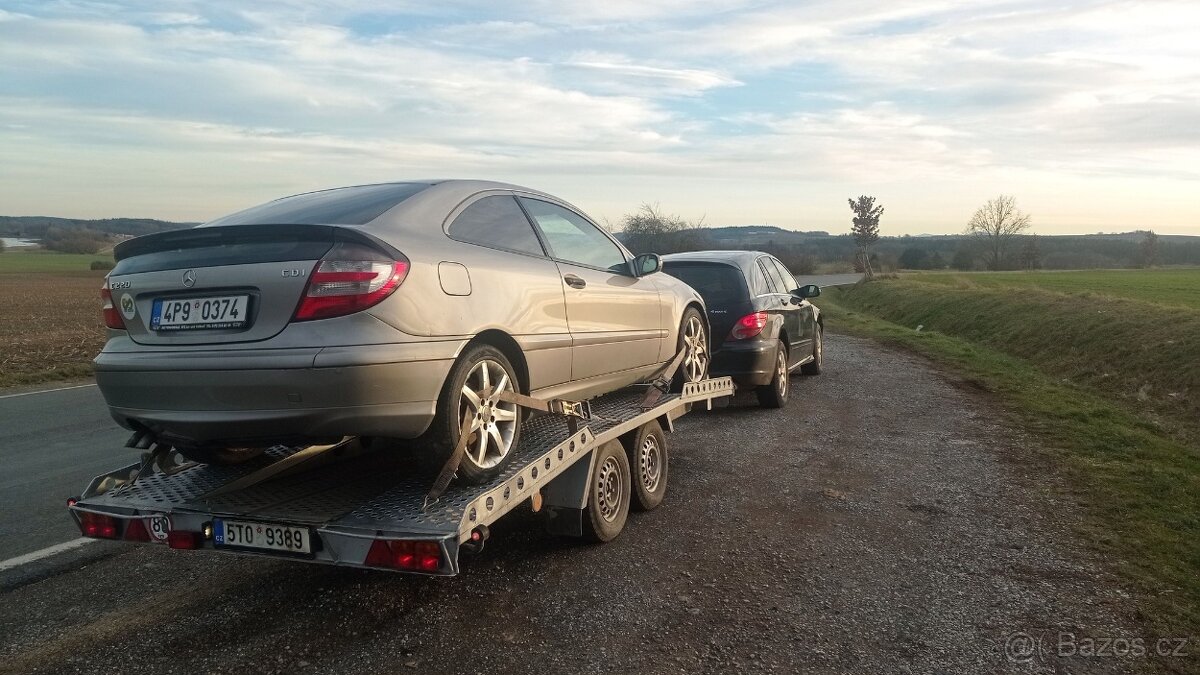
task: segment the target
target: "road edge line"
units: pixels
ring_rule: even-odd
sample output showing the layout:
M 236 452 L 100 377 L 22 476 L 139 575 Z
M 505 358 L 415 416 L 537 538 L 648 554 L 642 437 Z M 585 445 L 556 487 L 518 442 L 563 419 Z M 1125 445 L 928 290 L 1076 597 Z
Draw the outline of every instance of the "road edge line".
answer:
M 44 390 L 17 393 L 13 394 L 0 395 L 0 400 L 25 396 L 71 390 L 82 388 L 98 386 L 94 383 L 88 383 L 90 384 L 77 385 Z
M 23 555 L 0 561 L 0 572 L 4 572 L 60 553 L 78 548 L 99 541 L 98 539 L 79 537 L 79 538 L 48 547 Z

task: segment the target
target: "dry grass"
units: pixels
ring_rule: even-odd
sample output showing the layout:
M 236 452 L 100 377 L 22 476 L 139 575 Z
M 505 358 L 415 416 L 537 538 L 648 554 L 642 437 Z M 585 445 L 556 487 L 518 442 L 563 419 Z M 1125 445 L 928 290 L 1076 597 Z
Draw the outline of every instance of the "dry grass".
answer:
M 105 336 L 100 313 L 99 289 L 103 282 L 104 272 L 0 273 L 0 387 L 85 376 L 91 373 L 91 361 L 103 345 Z

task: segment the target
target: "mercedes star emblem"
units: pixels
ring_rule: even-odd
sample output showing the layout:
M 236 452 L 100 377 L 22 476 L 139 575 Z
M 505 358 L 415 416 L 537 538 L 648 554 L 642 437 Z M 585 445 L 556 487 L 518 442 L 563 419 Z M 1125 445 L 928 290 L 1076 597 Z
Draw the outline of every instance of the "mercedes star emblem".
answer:
M 194 270 L 189 269 L 184 273 L 183 278 L 183 285 L 190 288 L 195 285 L 196 280 L 196 276 Z

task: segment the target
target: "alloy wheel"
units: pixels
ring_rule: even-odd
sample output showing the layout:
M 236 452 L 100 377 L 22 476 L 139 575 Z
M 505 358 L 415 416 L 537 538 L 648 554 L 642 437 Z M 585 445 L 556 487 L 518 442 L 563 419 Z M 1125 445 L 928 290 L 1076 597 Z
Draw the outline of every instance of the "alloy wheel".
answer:
M 512 449 L 512 443 L 518 422 L 517 404 L 498 401 L 496 394 L 502 391 L 514 391 L 513 382 L 502 365 L 492 359 L 483 359 L 471 369 L 461 390 L 460 399 L 461 420 L 472 418 L 465 455 L 466 459 L 479 468 L 490 468 L 500 463 Z
M 789 383 L 789 377 L 786 354 L 783 349 L 779 349 L 777 353 L 776 378 L 778 383 L 777 387 L 780 399 L 786 399 L 788 393 Z
M 683 329 L 683 346 L 685 353 L 683 364 L 686 382 L 696 382 L 704 379 L 707 372 L 708 360 L 708 352 L 704 326 L 699 317 L 693 315 L 688 317 Z

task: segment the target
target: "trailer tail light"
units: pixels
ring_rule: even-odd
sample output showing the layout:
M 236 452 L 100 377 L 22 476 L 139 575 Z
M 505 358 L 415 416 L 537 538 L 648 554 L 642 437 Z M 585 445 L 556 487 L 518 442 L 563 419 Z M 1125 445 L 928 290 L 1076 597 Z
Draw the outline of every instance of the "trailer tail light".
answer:
M 442 565 L 441 546 L 436 542 L 424 541 L 374 540 L 364 564 L 373 567 L 383 567 L 411 571 L 438 572 Z
M 100 290 L 100 296 L 102 300 L 102 311 L 104 323 L 107 328 L 121 330 L 125 329 L 122 316 L 120 310 L 115 306 L 111 292 L 107 276 Z
M 409 261 L 403 257 L 393 260 L 367 247 L 350 244 L 339 244 L 329 251 L 311 273 L 304 295 L 294 315 L 295 322 L 342 316 L 363 310 L 379 303 L 395 291 L 403 282 L 409 270 Z
M 746 339 L 758 336 L 766 325 L 768 320 L 768 312 L 756 312 L 744 316 L 736 322 L 730 334 L 729 339 L 736 340 Z
M 87 537 L 94 538 L 116 539 L 118 536 L 118 529 L 116 519 L 111 516 L 104 515 L 87 512 L 82 512 L 80 519 L 80 528 L 83 535 Z
M 201 548 L 203 538 L 202 533 L 172 529 L 167 534 L 167 543 L 170 548 L 188 550 Z

